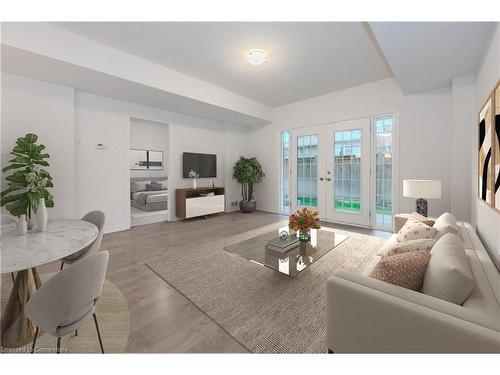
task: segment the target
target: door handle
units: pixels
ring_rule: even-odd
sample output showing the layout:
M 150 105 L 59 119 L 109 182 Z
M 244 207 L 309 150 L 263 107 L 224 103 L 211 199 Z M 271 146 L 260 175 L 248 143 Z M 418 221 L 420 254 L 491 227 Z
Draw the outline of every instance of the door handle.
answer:
M 327 181 L 331 181 L 331 178 L 327 177 L 326 179 Z
M 322 181 L 325 179 L 322 177 L 320 177 L 319 180 Z

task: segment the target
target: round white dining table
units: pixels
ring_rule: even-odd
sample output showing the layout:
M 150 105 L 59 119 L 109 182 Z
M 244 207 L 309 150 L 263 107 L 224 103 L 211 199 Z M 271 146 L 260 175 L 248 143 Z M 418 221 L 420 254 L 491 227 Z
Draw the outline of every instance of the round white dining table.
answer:
M 9 348 L 24 346 L 33 340 L 34 334 L 36 328 L 29 319 L 25 316 L 24 309 L 30 297 L 41 285 L 40 279 L 36 267 L 56 261 L 86 248 L 97 238 L 98 228 L 93 224 L 85 221 L 73 219 L 49 219 L 46 231 L 42 232 L 32 230 L 25 234 L 19 234 L 15 224 L 2 225 L 1 232 L 1 246 L 0 250 L 1 256 L 0 269 L 2 274 L 11 273 L 17 273 L 7 304 L 2 314 L 2 347 Z

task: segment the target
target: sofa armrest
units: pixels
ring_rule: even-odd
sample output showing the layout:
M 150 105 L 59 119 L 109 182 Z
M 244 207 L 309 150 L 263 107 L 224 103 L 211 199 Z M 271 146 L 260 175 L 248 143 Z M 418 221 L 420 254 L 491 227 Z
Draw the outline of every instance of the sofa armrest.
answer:
M 393 233 L 398 233 L 399 231 L 404 225 L 408 219 L 410 215 L 411 214 L 395 214 L 393 218 Z
M 327 281 L 327 314 L 328 318 L 327 335 L 328 348 L 338 353 L 351 353 L 358 352 L 371 353 L 380 352 L 384 353 L 485 352 L 500 353 L 500 332 L 495 323 L 463 307 L 371 278 L 346 271 L 339 271 Z

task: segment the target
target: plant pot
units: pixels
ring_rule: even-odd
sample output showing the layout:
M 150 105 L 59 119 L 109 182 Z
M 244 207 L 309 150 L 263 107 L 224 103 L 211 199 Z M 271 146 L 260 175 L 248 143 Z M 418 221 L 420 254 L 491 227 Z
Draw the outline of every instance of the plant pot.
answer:
M 196 179 L 193 178 L 192 181 L 192 189 L 196 189 L 197 187 L 197 183 Z
M 256 201 L 254 200 L 252 201 L 240 201 L 239 203 L 239 207 L 242 213 L 250 213 L 256 210 Z
M 44 199 L 40 199 L 39 205 L 37 209 L 36 216 L 37 230 L 41 232 L 46 231 L 47 227 L 48 216 L 47 209 L 45 205 L 45 201 Z

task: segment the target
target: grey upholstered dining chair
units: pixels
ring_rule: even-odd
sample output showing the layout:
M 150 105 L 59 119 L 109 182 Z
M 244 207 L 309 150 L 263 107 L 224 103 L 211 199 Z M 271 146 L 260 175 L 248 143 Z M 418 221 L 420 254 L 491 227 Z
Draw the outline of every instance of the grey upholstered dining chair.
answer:
M 105 222 L 105 215 L 102 211 L 96 210 L 90 212 L 83 216 L 81 220 L 89 222 L 97 226 L 98 230 L 98 235 L 96 239 L 90 245 L 78 252 L 66 257 L 61 260 L 61 265 L 60 269 L 63 269 L 64 264 L 71 264 L 95 252 L 99 251 L 101 245 L 103 234 L 103 229 Z
M 75 263 L 55 275 L 38 289 L 29 300 L 26 307 L 26 315 L 36 326 L 36 330 L 32 348 L 32 353 L 34 352 L 37 338 L 40 329 L 53 336 L 57 337 L 57 353 L 60 352 L 61 337 L 65 336 L 74 330 L 77 335 L 77 330 L 92 314 L 100 345 L 101 352 L 105 353 L 100 333 L 95 310 L 95 306 L 102 292 L 109 256 L 108 251 L 101 251 L 90 255 Z

